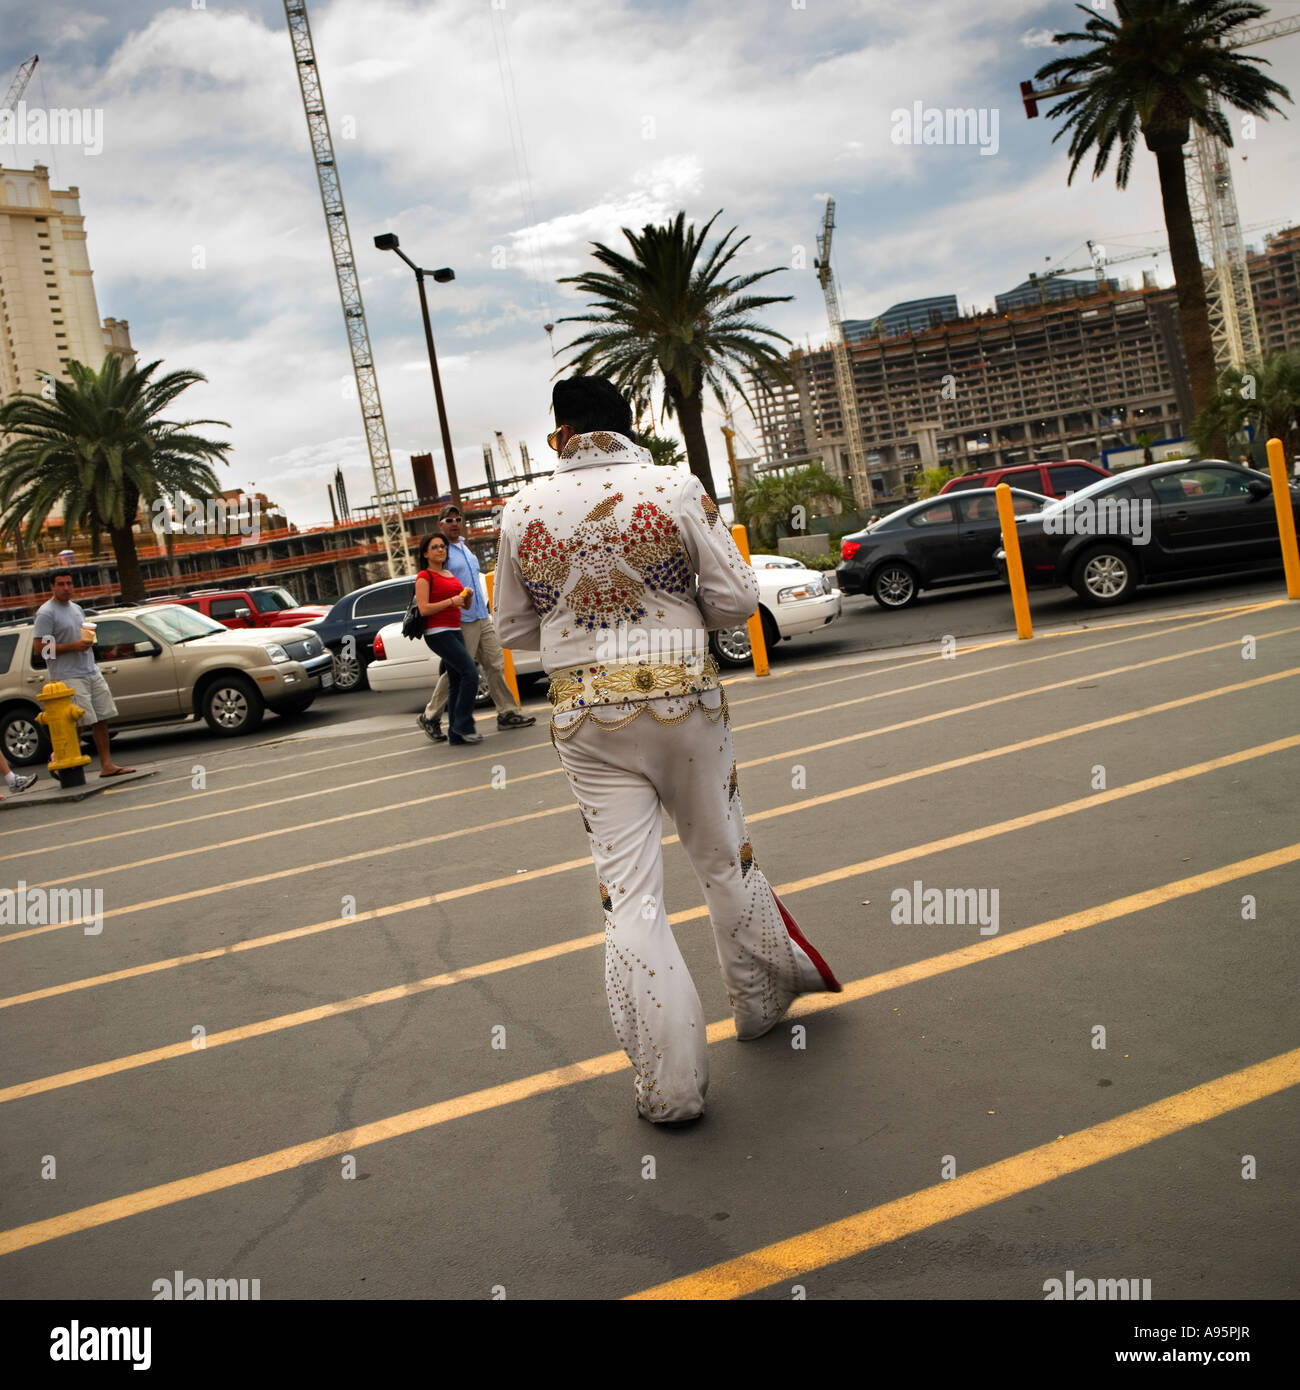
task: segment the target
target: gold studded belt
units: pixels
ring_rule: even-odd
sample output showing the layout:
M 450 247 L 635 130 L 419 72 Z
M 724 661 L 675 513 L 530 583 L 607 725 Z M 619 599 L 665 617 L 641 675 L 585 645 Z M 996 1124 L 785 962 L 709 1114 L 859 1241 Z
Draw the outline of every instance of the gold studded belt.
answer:
M 594 706 L 629 703 L 696 694 L 719 687 L 719 670 L 713 658 L 708 656 L 678 664 L 646 663 L 612 663 L 562 669 L 553 674 L 548 692 L 556 714 Z

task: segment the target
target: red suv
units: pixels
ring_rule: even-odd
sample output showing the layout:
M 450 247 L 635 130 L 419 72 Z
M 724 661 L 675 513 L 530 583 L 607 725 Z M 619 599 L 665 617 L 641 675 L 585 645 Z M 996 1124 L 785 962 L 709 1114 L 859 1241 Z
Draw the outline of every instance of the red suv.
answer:
M 330 611 L 327 605 L 299 605 L 292 594 L 280 587 L 255 587 L 241 591 L 219 589 L 195 591 L 179 599 L 153 600 L 178 604 L 194 609 L 230 628 L 298 627 L 318 621 Z
M 1061 462 L 1020 465 L 969 473 L 953 478 L 942 487 L 941 493 L 977 488 L 992 488 L 1002 483 L 1053 498 L 1062 498 L 1110 475 L 1109 470 L 1085 460 L 1066 460 Z

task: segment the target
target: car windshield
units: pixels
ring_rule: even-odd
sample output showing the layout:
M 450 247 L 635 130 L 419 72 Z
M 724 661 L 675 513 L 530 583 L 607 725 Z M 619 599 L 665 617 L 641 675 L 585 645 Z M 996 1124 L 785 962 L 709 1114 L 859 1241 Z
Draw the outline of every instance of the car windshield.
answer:
M 299 606 L 292 594 L 284 588 L 277 587 L 252 591 L 251 597 L 258 612 L 263 613 L 288 610 Z
M 163 606 L 137 616 L 137 621 L 154 635 L 169 643 L 185 642 L 216 634 L 228 634 L 228 630 L 220 623 L 194 610 L 179 606 Z

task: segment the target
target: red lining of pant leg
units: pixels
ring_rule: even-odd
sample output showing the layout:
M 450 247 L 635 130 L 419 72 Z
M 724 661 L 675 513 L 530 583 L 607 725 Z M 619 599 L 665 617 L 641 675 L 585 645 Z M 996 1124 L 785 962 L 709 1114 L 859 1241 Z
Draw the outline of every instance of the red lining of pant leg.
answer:
M 772 896 L 777 905 L 786 928 L 791 938 L 809 957 L 816 967 L 829 992 L 842 992 L 843 987 L 819 953 L 803 935 L 795 921 L 773 890 Z

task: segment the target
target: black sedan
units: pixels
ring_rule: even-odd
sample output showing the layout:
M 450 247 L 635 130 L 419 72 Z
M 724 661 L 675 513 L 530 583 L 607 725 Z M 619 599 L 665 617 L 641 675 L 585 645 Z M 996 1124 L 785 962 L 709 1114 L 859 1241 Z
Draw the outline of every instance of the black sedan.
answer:
M 1029 586 L 1069 584 L 1085 602 L 1102 607 L 1128 600 L 1140 585 L 1212 575 L 1278 568 L 1282 563 L 1277 517 L 1269 476 L 1250 468 L 1220 460 L 1177 460 L 1136 468 L 1101 481 L 1045 508 L 1043 513 L 1016 520 L 1025 580 Z M 1290 486 L 1293 513 L 1300 522 L 1300 487 Z M 997 558 L 1000 571 L 1005 577 L 1005 555 L 999 547 Z
M 993 556 L 1002 543 L 995 489 L 970 489 L 920 501 L 902 508 L 863 530 L 843 538 L 837 580 L 844 594 L 871 594 L 877 604 L 891 610 L 911 605 L 921 589 L 998 580 L 999 572 Z M 1011 488 L 1013 506 L 1017 516 L 1039 512 L 1050 500 L 1039 494 Z
M 325 645 L 334 655 L 335 687 L 342 693 L 362 688 L 366 683 L 366 668 L 373 659 L 373 640 L 382 627 L 403 617 L 414 593 L 414 578 L 400 578 L 381 581 L 353 591 L 337 601 L 324 617 L 307 625 L 320 635 Z

